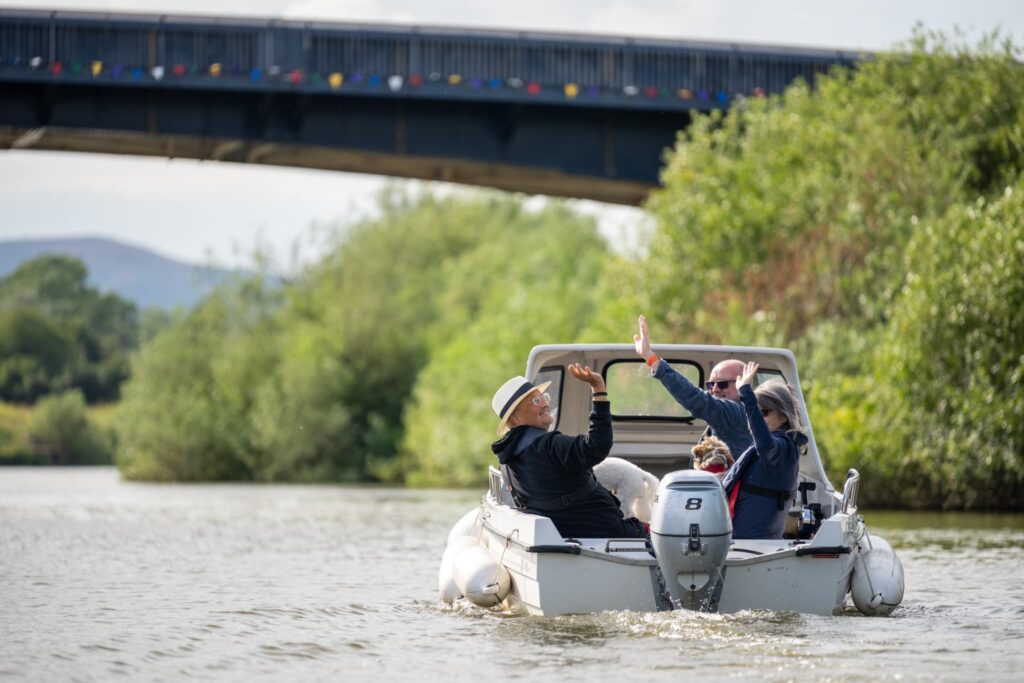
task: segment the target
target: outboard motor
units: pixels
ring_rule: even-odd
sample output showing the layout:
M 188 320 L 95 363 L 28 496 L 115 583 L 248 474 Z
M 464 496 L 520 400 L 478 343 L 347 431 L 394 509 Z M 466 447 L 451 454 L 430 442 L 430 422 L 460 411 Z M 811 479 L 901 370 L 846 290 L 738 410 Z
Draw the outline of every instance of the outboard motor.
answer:
M 731 542 L 732 524 L 724 489 L 719 478 L 711 473 L 695 470 L 682 470 L 667 474 L 662 478 L 653 507 L 650 529 L 653 548 L 670 597 L 674 606 L 703 611 L 716 611 L 724 579 L 723 567 Z

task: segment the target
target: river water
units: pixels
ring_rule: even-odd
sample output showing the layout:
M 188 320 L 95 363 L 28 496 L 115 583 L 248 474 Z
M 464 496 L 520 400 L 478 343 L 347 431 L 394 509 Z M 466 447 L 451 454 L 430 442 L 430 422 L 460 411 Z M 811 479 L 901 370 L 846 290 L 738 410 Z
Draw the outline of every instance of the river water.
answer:
M 511 616 L 462 605 L 447 608 L 436 601 L 437 567 L 450 526 L 479 501 L 482 492 L 327 486 L 161 485 L 123 483 L 112 468 L 0 468 L 0 680 L 426 680 L 678 681 L 682 679 L 799 681 L 968 681 L 1021 680 L 1024 653 L 1024 516 L 864 513 L 870 528 L 891 541 L 906 567 L 905 603 L 890 618 L 866 618 L 850 608 L 845 616 L 824 617 L 775 612 L 748 612 L 731 615 L 620 612 L 556 618 Z

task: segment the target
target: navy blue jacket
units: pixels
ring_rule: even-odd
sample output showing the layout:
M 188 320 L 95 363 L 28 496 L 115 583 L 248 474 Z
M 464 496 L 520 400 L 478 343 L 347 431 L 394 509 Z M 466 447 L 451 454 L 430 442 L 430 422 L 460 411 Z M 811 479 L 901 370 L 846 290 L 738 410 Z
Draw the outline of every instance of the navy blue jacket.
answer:
M 760 411 L 755 394 L 748 384 L 740 388 L 740 396 L 754 444 L 740 455 L 725 475 L 722 483 L 730 494 L 739 481 L 766 489 L 791 492 L 797 487 L 799 467 L 800 448 L 806 441 L 804 434 L 779 431 L 770 432 Z M 733 522 L 733 538 L 782 538 L 788 509 L 788 502 L 779 509 L 778 499 L 746 491 L 741 487 L 735 506 Z
M 646 533 L 636 519 L 624 520 L 618 501 L 612 493 L 596 482 L 592 468 L 606 458 L 612 446 L 610 403 L 606 401 L 593 402 L 588 433 L 573 437 L 524 425 L 512 429 L 491 446 L 500 463 L 505 466 L 516 500 L 526 512 L 550 517 L 563 537 L 586 538 L 628 538 L 643 537 Z M 560 503 L 559 498 L 569 495 L 568 504 Z

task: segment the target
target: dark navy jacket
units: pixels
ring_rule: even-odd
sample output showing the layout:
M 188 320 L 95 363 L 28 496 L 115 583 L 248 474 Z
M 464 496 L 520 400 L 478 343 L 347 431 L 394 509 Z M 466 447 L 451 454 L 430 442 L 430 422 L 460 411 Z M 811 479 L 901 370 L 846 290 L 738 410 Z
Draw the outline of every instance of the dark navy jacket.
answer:
M 806 441 L 804 434 L 779 431 L 770 432 L 760 411 L 755 394 L 748 384 L 740 388 L 741 402 L 745 410 L 754 445 L 742 453 L 725 475 L 722 483 L 730 494 L 738 481 L 765 489 L 791 493 L 797 486 L 799 467 L 800 448 Z M 778 499 L 746 491 L 741 487 L 736 503 L 733 521 L 733 538 L 782 538 L 788 509 L 788 502 L 780 508 Z
M 490 446 L 508 474 L 514 495 L 525 512 L 550 517 L 563 537 L 585 538 L 620 538 L 643 537 L 645 533 L 637 519 L 624 520 L 618 501 L 611 492 L 596 482 L 592 468 L 606 458 L 612 446 L 610 403 L 606 401 L 593 402 L 588 433 L 573 437 L 528 426 L 515 427 Z M 570 496 L 563 502 L 560 498 Z

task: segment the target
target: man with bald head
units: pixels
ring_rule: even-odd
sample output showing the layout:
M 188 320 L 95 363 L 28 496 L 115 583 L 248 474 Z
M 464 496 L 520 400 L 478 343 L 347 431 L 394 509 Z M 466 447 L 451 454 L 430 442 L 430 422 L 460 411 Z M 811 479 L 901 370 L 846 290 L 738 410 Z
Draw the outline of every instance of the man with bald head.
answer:
M 639 334 L 634 335 L 636 350 L 653 369 L 653 376 L 660 381 L 669 393 L 694 416 L 705 421 L 709 425 L 711 432 L 726 443 L 734 457 L 738 457 L 753 443 L 737 386 L 737 378 L 744 372 L 744 363 L 734 359 L 725 360 L 715 365 L 703 390 L 695 386 L 684 376 L 673 369 L 669 363 L 658 358 L 651 349 L 646 318 L 642 315 L 638 319 Z

